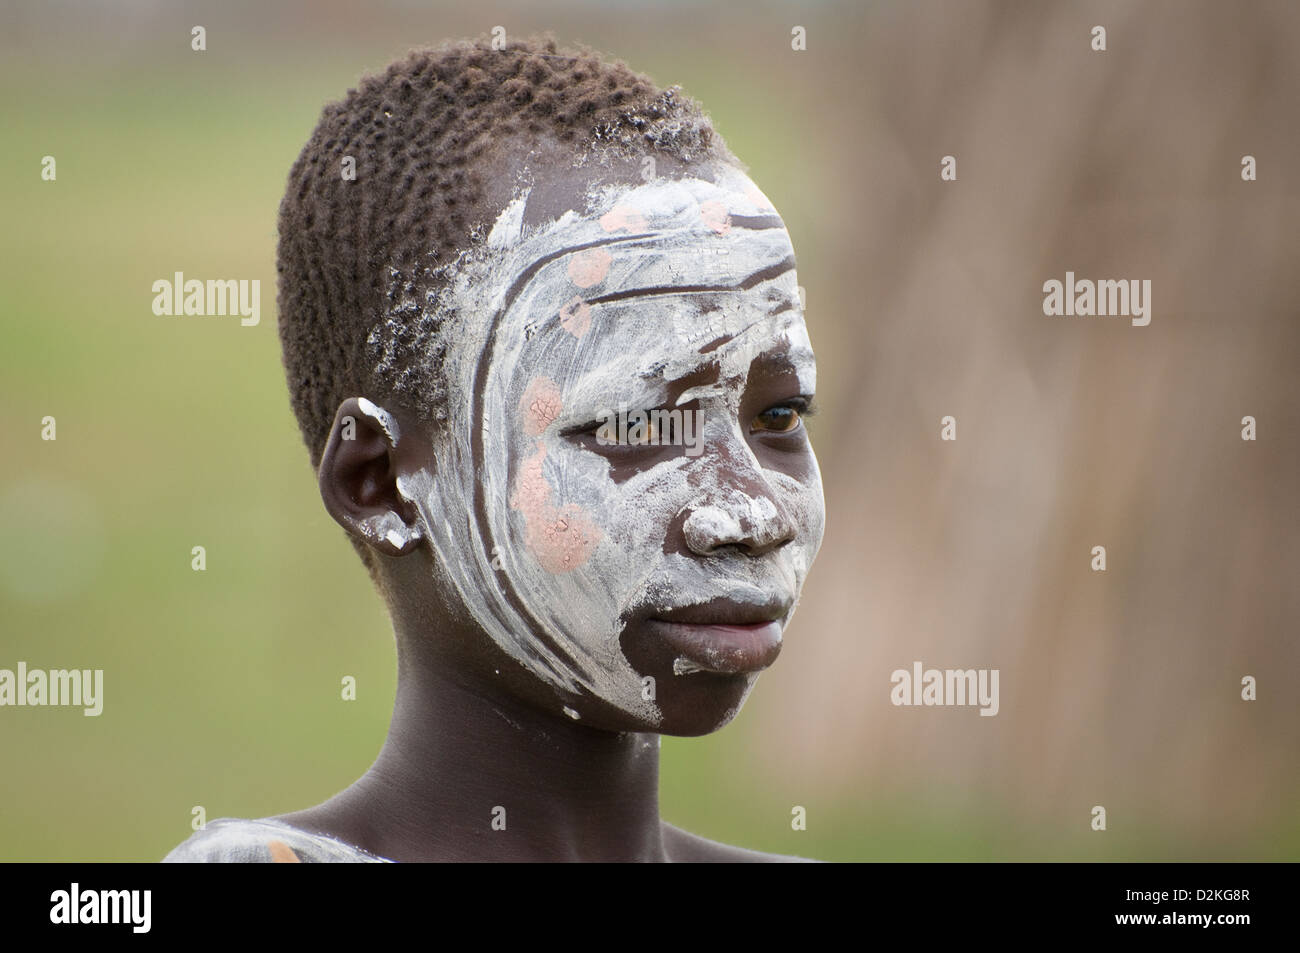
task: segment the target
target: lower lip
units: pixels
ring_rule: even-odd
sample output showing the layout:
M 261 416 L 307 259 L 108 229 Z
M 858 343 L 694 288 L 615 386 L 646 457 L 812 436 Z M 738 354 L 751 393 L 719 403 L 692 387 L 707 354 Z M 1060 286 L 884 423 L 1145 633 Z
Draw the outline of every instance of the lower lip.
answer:
M 776 660 L 782 646 L 782 625 L 776 621 L 751 625 L 698 625 L 652 620 L 666 643 L 678 654 L 673 668 L 676 674 L 687 674 L 700 671 L 716 674 L 732 675 L 762 671 Z

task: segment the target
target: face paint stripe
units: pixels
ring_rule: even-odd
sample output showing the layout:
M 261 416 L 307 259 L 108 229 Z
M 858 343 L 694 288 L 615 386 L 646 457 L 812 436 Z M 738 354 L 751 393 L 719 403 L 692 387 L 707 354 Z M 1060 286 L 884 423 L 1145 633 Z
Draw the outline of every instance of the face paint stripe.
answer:
M 794 256 L 789 256 L 779 263 L 756 272 L 744 279 L 735 289 L 740 290 L 749 290 L 763 282 L 777 278 L 786 273 L 795 270 L 795 260 Z
M 539 258 L 517 276 L 505 298 L 502 309 L 495 317 L 491 334 L 495 334 L 496 322 L 526 290 L 528 283 L 547 265 L 563 257 L 610 246 L 630 246 L 636 248 L 656 248 L 663 238 L 658 233 L 639 233 L 600 239 L 565 247 L 549 253 Z M 783 221 L 777 216 L 758 217 L 732 216 L 729 221 L 733 227 L 739 225 L 742 230 L 757 231 L 785 228 Z M 679 286 L 679 292 L 698 291 L 732 291 L 738 288 L 746 289 L 752 285 L 720 285 Z M 618 298 L 614 297 L 587 298 L 588 305 Z M 637 294 L 635 290 L 619 293 L 625 295 Z M 793 269 L 794 261 L 793 257 L 786 259 Z M 775 271 L 772 276 L 778 276 L 784 271 Z M 744 223 L 762 223 L 757 225 Z
M 588 305 L 593 305 L 625 300 L 634 297 L 653 297 L 666 295 L 729 292 L 740 290 L 749 290 L 761 283 L 778 277 L 795 268 L 795 261 L 793 257 L 788 257 L 781 262 L 751 274 L 738 283 L 721 285 L 697 285 L 663 286 L 644 288 L 628 289 L 587 299 Z M 774 310 L 771 314 L 780 313 Z
M 736 285 L 683 285 L 679 286 L 664 286 L 630 289 L 590 298 L 587 303 L 593 305 L 619 301 L 637 297 L 651 297 L 668 295 L 735 291 Z
M 744 228 L 753 230 L 774 229 L 785 229 L 785 224 L 779 216 L 744 216 L 732 214 L 729 218 L 730 225 L 734 228 Z
M 496 335 L 504 316 L 531 280 L 545 265 L 566 255 L 592 248 L 625 243 L 653 237 L 645 234 L 600 239 L 563 248 L 542 256 L 517 276 L 490 321 L 482 357 L 475 371 L 471 415 L 471 458 L 476 472 L 483 472 L 485 461 L 483 434 L 488 424 L 484 417 L 484 396 L 494 356 Z M 561 647 L 523 602 L 510 580 L 504 578 L 501 594 L 516 612 L 527 621 L 536 637 L 560 660 L 572 667 L 578 667 L 575 659 Z M 478 558 L 490 565 L 495 544 L 488 519 L 485 482 L 481 480 L 474 480 L 473 509 L 479 543 Z

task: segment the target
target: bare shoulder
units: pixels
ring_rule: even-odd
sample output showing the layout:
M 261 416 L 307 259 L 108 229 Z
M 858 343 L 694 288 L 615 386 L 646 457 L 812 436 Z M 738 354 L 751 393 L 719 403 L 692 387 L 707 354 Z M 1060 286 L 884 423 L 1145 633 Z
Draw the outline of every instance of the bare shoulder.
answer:
M 767 853 L 719 843 L 677 828 L 666 822 L 661 822 L 665 850 L 672 862 L 699 863 L 818 863 L 813 859 L 796 856 Z

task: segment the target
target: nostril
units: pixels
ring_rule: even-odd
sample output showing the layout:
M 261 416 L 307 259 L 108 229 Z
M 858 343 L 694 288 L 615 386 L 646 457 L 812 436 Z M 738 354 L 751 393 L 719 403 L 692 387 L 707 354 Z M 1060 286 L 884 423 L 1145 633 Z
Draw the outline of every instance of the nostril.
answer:
M 683 525 L 683 531 L 688 547 L 698 555 L 710 555 L 725 547 L 735 547 L 751 555 L 761 555 L 783 546 L 795 538 L 794 528 L 769 498 L 754 498 L 741 494 L 726 506 L 706 505 L 692 508 Z
M 692 509 L 684 524 L 683 530 L 689 548 L 698 555 L 708 555 L 718 548 L 737 543 L 743 534 L 738 520 L 726 511 L 716 506 L 704 506 Z
M 767 552 L 775 550 L 794 541 L 796 537 L 796 533 L 794 527 L 787 521 L 782 521 L 782 528 L 780 532 L 774 533 L 770 536 L 770 541 L 763 545 L 762 552 Z
M 780 528 L 774 528 L 771 532 L 756 535 L 753 542 L 745 546 L 750 555 L 762 555 L 776 550 L 794 540 L 795 534 L 792 528 L 786 528 L 786 524 L 783 523 Z

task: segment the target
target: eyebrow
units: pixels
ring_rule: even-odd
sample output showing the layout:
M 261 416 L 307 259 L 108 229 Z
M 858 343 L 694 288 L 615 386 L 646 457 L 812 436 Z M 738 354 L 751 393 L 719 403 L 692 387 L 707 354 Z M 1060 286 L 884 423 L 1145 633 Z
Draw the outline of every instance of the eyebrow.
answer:
M 754 321 L 733 334 L 723 335 L 708 342 L 697 350 L 701 354 L 706 354 L 721 347 L 745 333 L 760 322 Z M 788 311 L 794 310 L 797 299 L 796 295 L 772 299 L 773 303 L 766 313 L 764 317 L 772 317 Z
M 775 370 L 797 372 L 801 365 L 816 366 L 815 352 L 809 347 L 799 344 L 782 351 L 764 351 L 755 357 L 750 368 L 766 366 Z M 697 366 L 676 377 L 670 378 L 662 378 L 658 375 L 661 368 L 650 368 L 637 375 L 638 379 L 650 381 L 660 381 L 670 387 L 677 385 L 700 372 L 702 368 L 716 366 L 718 361 L 705 359 Z M 727 340 L 733 339 L 753 327 L 760 322 L 754 322 Z
M 797 370 L 800 364 L 815 364 L 815 357 L 811 349 L 803 346 L 796 346 L 787 351 L 765 351 L 756 356 L 751 364 L 751 371 L 756 367 L 769 367 L 775 370 Z

